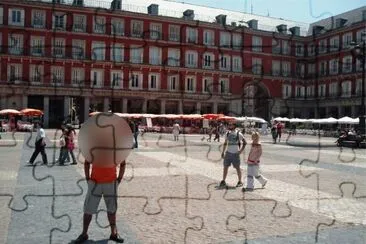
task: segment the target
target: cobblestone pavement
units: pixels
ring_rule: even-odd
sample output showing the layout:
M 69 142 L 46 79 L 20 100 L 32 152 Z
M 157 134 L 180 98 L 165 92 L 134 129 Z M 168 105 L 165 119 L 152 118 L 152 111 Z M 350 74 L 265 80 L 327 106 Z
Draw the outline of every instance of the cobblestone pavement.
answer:
M 341 150 L 334 145 L 335 138 L 320 138 L 312 136 L 295 136 L 276 144 L 272 144 L 270 136 L 263 136 L 262 173 L 270 180 L 264 190 L 259 187 L 254 192 L 242 193 L 240 188 L 218 189 L 216 187 L 222 176 L 221 143 L 214 142 L 208 143 L 203 135 L 181 135 L 179 142 L 174 142 L 171 135 L 163 134 L 144 134 L 139 140 L 139 148 L 133 151 L 129 157 L 125 179 L 119 187 L 118 228 L 126 243 L 245 243 L 293 243 L 366 243 L 365 225 L 366 221 L 366 154 L 364 149 L 354 150 L 345 148 Z M 33 142 L 29 133 L 17 133 L 13 139 L 11 134 L 3 134 L 0 143 L 0 202 L 1 208 L 0 243 L 68 243 L 77 237 L 81 230 L 82 210 L 86 187 L 83 177 L 83 164 L 62 167 L 54 165 L 30 167 L 25 163 L 31 155 Z M 102 210 L 93 220 L 90 230 L 90 243 L 107 243 L 109 232 L 105 211 Z M 52 144 L 58 140 L 58 134 L 48 129 L 47 134 L 49 139 L 47 152 L 50 163 L 58 157 L 59 150 L 52 148 Z M 234 186 L 237 181 L 235 169 L 230 168 L 227 183 Z M 242 156 L 242 160 L 246 159 L 250 143 Z M 241 164 L 244 177 L 246 172 L 246 164 Z M 106 209 L 102 200 L 100 208 Z M 249 143 L 249 136 L 245 135 Z

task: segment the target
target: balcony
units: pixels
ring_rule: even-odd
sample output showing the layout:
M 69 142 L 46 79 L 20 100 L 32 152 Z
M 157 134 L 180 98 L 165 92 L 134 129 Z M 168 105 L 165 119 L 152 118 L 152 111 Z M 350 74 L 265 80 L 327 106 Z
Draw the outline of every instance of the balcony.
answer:
M 162 58 L 149 58 L 149 64 L 154 65 L 161 65 L 162 64 L 161 59 Z
M 9 54 L 14 55 L 23 55 L 24 53 L 24 49 L 19 47 L 9 47 L 8 52 Z

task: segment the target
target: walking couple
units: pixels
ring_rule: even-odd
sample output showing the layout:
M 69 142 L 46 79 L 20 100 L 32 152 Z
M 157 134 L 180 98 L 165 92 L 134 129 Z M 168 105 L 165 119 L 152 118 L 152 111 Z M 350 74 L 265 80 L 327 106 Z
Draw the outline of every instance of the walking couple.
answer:
M 224 168 L 223 169 L 223 178 L 220 183 L 220 187 L 226 187 L 226 179 L 229 166 L 230 168 L 231 163 L 236 170 L 238 177 L 238 182 L 236 187 L 240 187 L 243 186 L 242 179 L 242 175 L 240 167 L 240 156 L 244 149 L 247 143 L 242 133 L 236 130 L 236 126 L 234 123 L 230 123 L 228 127 L 229 130 L 226 134 L 222 155 Z M 260 169 L 259 164 L 262 153 L 262 149 L 261 144 L 259 141 L 259 133 L 255 131 L 252 135 L 252 146 L 248 157 L 247 164 L 247 186 L 242 191 L 253 191 L 254 187 L 254 176 L 262 185 L 262 189 L 266 185 L 267 179 L 263 177 L 260 173 Z

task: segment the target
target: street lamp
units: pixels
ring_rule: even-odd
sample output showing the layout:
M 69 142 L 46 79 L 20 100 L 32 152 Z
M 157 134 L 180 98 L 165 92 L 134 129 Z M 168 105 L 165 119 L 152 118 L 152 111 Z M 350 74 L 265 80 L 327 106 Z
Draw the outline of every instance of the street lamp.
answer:
M 363 37 L 366 36 L 366 32 L 362 32 L 364 33 L 361 33 L 361 42 L 359 43 L 351 42 L 352 47 L 353 45 L 352 52 L 355 58 L 359 59 L 362 67 L 362 71 L 361 90 L 361 108 L 359 114 L 359 129 L 361 132 L 361 134 L 366 134 L 366 125 L 365 116 L 366 112 L 365 103 L 365 82 L 366 82 L 365 78 L 365 74 L 366 50 L 366 42 Z

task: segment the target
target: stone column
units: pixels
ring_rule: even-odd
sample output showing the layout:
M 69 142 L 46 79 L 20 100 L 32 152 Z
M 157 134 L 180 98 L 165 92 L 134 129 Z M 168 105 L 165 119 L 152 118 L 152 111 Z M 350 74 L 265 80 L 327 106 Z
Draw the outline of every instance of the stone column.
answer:
M 218 110 L 218 104 L 219 103 L 215 102 L 213 104 L 213 113 L 216 114 L 217 114 Z
M 357 115 L 358 112 L 357 109 L 357 107 L 358 106 L 354 105 L 352 106 L 351 107 L 351 117 L 354 118 L 358 117 L 358 113 Z
M 104 97 L 103 108 L 103 112 L 108 112 L 109 110 L 109 104 L 110 102 L 108 97 Z
M 201 114 L 201 102 L 197 102 L 196 105 L 196 112 L 197 114 Z
M 44 96 L 43 107 L 43 114 L 44 112 L 43 119 L 43 124 L 44 128 L 48 128 L 49 126 L 49 98 L 48 96 Z
M 122 107 L 122 111 L 123 113 L 127 113 L 128 109 L 127 107 L 128 105 L 128 99 L 127 98 L 123 98 L 122 100 L 123 106 Z
M 326 118 L 330 117 L 329 110 L 329 106 L 326 106 L 325 109 L 325 118 Z M 319 108 L 320 110 L 320 107 Z
M 316 106 L 314 109 L 314 118 L 319 118 L 318 108 Z
M 7 99 L 5 95 L 1 97 L 0 105 L 1 109 L 6 109 L 7 107 Z
M 84 97 L 84 122 L 89 118 L 89 114 L 90 102 L 90 98 L 88 97 Z
M 147 111 L 147 101 L 149 100 L 145 99 L 143 101 L 142 109 L 142 113 L 146 113 Z
M 64 98 L 64 119 L 66 119 L 70 114 L 70 97 L 66 96 Z
M 183 114 L 183 102 L 184 101 L 180 100 L 178 102 L 178 112 L 179 114 Z
M 28 108 L 28 95 L 23 95 L 22 100 L 22 107 L 24 108 Z
M 342 106 L 340 104 L 338 107 L 338 118 L 344 117 L 343 116 Z
M 161 99 L 160 114 L 165 114 L 166 106 L 166 100 L 165 99 Z
M 289 118 L 294 118 L 294 108 L 292 107 L 290 108 L 289 109 Z

